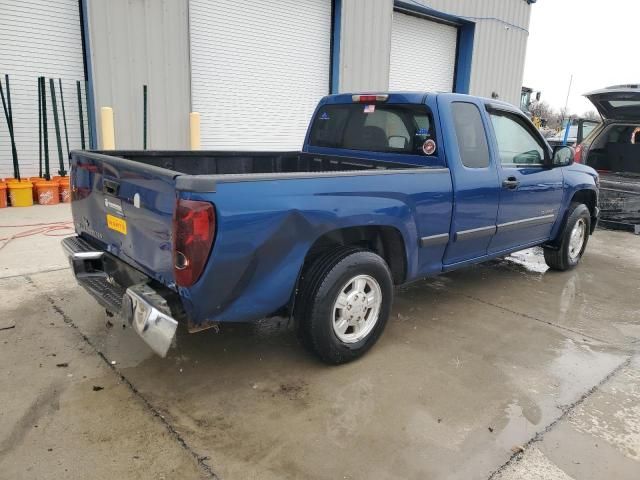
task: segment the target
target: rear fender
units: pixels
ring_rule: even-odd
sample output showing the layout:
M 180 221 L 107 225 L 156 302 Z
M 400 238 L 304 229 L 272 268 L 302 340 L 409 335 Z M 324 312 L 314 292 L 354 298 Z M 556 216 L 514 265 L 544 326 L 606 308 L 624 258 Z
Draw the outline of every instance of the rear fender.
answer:
M 317 240 L 331 231 L 358 226 L 384 226 L 393 228 L 399 231 L 405 244 L 407 268 L 407 275 L 412 275 L 417 263 L 417 240 L 417 228 L 409 207 L 394 201 L 394 216 L 371 213 L 370 207 L 359 215 L 330 219 L 322 218 L 324 212 L 307 212 L 292 210 L 261 215 L 256 219 L 242 221 L 219 215 L 219 235 L 213 248 L 211 259 L 199 281 L 188 289 L 180 289 L 180 294 L 191 321 L 190 330 L 202 329 L 202 324 L 229 321 L 242 322 L 270 316 L 286 308 L 290 311 L 300 276 L 308 253 Z

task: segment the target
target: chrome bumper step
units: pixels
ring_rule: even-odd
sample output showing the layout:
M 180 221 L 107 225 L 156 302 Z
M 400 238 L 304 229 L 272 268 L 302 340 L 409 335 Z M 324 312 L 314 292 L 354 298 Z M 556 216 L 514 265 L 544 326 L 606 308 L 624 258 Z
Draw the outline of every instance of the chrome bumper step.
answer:
M 97 249 L 81 238 L 76 236 L 63 239 L 62 246 L 69 259 L 72 270 L 78 283 L 104 307 L 108 310 L 126 319 L 134 329 L 153 351 L 159 355 L 165 357 L 174 340 L 178 323 L 171 315 L 171 311 L 165 299 L 145 282 L 132 285 L 126 288 L 116 283 L 103 268 L 103 258 L 106 253 Z

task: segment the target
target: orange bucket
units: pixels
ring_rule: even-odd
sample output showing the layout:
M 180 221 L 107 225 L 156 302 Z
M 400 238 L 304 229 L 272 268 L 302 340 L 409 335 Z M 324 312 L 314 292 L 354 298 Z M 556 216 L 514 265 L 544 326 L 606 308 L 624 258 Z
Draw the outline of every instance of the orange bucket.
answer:
M 4 182 L 0 182 L 0 208 L 5 208 L 8 206 L 7 193 L 7 186 Z
M 9 199 L 13 207 L 24 207 L 33 205 L 32 184 L 29 180 L 21 180 L 11 179 L 6 183 L 9 191 Z
M 70 180 L 68 176 L 64 176 L 60 177 L 55 177 L 54 180 L 58 182 L 59 186 L 59 194 L 61 203 L 69 203 L 71 199 L 70 190 Z
M 36 185 L 38 196 L 38 203 L 42 205 L 51 205 L 59 203 L 59 186 L 58 182 L 51 180 L 52 181 L 43 180 L 37 182 Z
M 44 178 L 40 177 L 29 177 L 28 180 L 32 182 L 33 186 L 33 199 L 34 203 L 38 203 L 38 198 L 36 184 L 37 182 L 45 180 Z

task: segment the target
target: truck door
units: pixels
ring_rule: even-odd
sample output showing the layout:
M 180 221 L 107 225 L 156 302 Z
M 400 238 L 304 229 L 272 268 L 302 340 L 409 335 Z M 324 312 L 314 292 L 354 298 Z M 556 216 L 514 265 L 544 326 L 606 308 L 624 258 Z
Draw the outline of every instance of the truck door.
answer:
M 492 139 L 494 151 L 499 158 L 498 167 L 501 187 L 496 234 L 489 247 L 489 253 L 495 253 L 548 240 L 562 200 L 563 190 L 563 179 L 562 170 L 558 168 L 549 168 L 544 165 L 545 156 L 551 155 L 547 145 L 528 119 L 519 113 L 490 106 L 489 111 L 493 132 Z
M 442 123 L 448 164 L 452 177 L 454 200 L 449 242 L 443 261 L 445 267 L 482 257 L 487 254 L 488 247 L 496 230 L 496 222 L 499 200 L 499 183 L 495 160 L 491 158 L 487 136 L 488 118 L 480 112 L 485 107 L 479 100 L 469 97 L 452 94 L 440 94 L 438 98 L 438 106 Z

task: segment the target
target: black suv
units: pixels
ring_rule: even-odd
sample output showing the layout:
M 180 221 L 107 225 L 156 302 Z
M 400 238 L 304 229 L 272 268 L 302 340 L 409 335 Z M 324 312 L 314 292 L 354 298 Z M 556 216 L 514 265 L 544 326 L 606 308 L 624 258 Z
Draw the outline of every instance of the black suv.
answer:
M 602 210 L 602 223 L 607 226 L 631 230 L 640 235 L 640 84 L 614 86 L 594 91 L 585 95 L 596 107 L 603 119 L 603 123 L 593 130 L 576 149 L 575 161 L 587 164 L 600 172 L 600 203 Z

